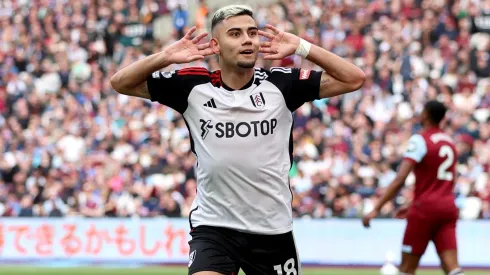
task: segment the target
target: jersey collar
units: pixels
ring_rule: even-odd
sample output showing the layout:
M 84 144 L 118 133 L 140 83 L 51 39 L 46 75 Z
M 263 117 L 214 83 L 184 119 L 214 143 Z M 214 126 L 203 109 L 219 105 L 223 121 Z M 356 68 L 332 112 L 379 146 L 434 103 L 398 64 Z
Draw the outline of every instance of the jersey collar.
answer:
M 251 87 L 254 82 L 255 74 L 254 74 L 248 83 L 243 86 L 242 88 L 236 90 L 238 90 L 244 90 L 250 87 Z M 229 91 L 235 91 L 235 89 L 232 88 L 226 85 L 221 78 L 221 74 L 220 73 L 220 77 L 221 83 L 223 88 Z

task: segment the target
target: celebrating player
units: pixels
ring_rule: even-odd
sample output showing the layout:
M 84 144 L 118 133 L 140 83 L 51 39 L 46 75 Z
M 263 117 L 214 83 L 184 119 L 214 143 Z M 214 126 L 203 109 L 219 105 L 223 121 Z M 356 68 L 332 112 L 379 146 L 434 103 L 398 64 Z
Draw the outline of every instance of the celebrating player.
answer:
M 442 267 L 447 275 L 460 275 L 464 273 L 459 266 L 457 258 L 456 225 L 458 217 L 458 210 L 455 204 L 455 198 L 453 191 L 455 178 L 456 154 L 455 146 L 451 138 L 441 130 L 440 124 L 446 114 L 446 107 L 438 101 L 430 101 L 425 106 L 420 118 L 423 128 L 422 132 L 411 137 L 397 176 L 376 206 L 374 210 L 363 218 L 363 225 L 369 228 L 370 220 L 376 217 L 385 203 L 393 199 L 403 185 L 408 174 L 413 170 L 416 178 L 414 199 L 410 206 L 403 207 L 397 212 L 396 217 L 401 218 L 407 218 L 407 225 L 403 241 L 402 254 L 402 262 L 400 266 L 401 275 L 414 274 L 418 266 L 419 260 L 424 253 L 429 242 L 433 241 L 439 255 Z
M 292 232 L 292 195 L 290 191 L 288 174 L 291 166 L 293 112 L 306 102 L 321 98 L 331 97 L 357 90 L 363 85 L 365 76 L 362 70 L 339 57 L 292 34 L 281 31 L 272 26 L 267 26 L 268 32 L 258 30 L 252 11 L 248 6 L 234 5 L 222 8 L 215 13 L 212 20 L 212 38 L 209 43 L 199 43 L 208 34 L 202 34 L 192 38 L 194 27 L 180 40 L 169 46 L 161 52 L 147 57 L 117 72 L 110 81 L 118 93 L 150 99 L 170 107 L 181 113 L 187 124 L 191 139 L 191 148 L 197 159 L 197 194 L 189 219 L 191 230 L 189 274 L 209 275 L 222 274 L 227 275 L 238 274 L 240 267 L 247 274 L 293 275 L 300 274 L 300 266 Z M 259 52 L 268 60 L 280 59 L 295 53 L 304 57 L 324 68 L 324 72 L 290 68 L 274 68 L 270 70 L 254 68 Z M 198 60 L 213 54 L 218 55 L 221 70 L 210 72 L 204 68 L 190 68 L 169 72 L 157 71 L 174 63 L 179 64 Z M 267 41 L 260 42 L 260 35 Z

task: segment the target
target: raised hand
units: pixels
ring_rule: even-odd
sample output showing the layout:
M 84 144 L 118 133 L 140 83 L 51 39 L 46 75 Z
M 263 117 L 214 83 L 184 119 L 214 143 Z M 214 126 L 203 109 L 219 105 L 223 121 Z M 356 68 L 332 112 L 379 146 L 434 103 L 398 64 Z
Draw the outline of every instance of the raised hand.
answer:
M 194 26 L 187 32 L 183 38 L 175 42 L 166 48 L 167 53 L 169 57 L 171 63 L 175 64 L 179 64 L 192 62 L 200 59 L 204 59 L 205 56 L 213 55 L 214 53 L 210 47 L 210 43 L 205 43 L 199 44 L 200 41 L 208 35 L 208 33 L 203 33 L 199 35 L 192 39 L 192 34 L 196 31 L 196 27 Z
M 260 35 L 270 40 L 261 43 L 259 51 L 264 54 L 264 59 L 270 60 L 274 60 L 281 59 L 290 55 L 294 54 L 296 50 L 300 43 L 300 38 L 293 34 L 281 31 L 280 31 L 275 27 L 271 25 L 266 25 L 266 28 L 272 31 L 272 33 L 266 32 L 259 30 L 259 35 Z

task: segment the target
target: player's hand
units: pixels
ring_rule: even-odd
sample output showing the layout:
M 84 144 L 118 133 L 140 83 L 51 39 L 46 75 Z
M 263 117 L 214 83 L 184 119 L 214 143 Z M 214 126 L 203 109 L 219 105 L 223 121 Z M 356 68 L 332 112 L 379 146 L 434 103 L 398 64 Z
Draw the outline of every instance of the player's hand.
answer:
M 295 53 L 297 48 L 300 43 L 300 38 L 296 35 L 278 30 L 277 28 L 271 25 L 267 24 L 266 28 L 272 31 L 272 33 L 259 30 L 258 34 L 270 40 L 268 41 L 262 42 L 258 51 L 264 54 L 264 59 L 271 60 L 278 60 L 291 55 Z
M 410 206 L 411 205 L 403 205 L 396 211 L 394 217 L 397 219 L 405 219 L 407 217 Z
M 207 33 L 203 33 L 193 38 L 192 39 L 192 34 L 196 31 L 196 27 L 194 26 L 187 32 L 183 38 L 175 42 L 166 48 L 165 50 L 167 53 L 169 60 L 172 64 L 179 64 L 192 62 L 214 54 L 211 48 L 209 43 L 201 43 L 199 42 L 209 34 Z
M 379 211 L 375 210 L 374 210 L 369 213 L 363 216 L 365 217 L 362 218 L 362 222 L 364 226 L 364 227 L 369 228 L 370 226 L 370 221 L 376 217 L 379 213 Z

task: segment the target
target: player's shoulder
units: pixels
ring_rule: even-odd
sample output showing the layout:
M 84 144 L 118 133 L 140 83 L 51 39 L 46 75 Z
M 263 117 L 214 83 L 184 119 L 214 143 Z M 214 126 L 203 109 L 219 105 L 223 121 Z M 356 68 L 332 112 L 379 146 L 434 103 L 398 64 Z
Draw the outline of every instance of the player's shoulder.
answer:
M 425 142 L 425 140 L 424 133 L 422 132 L 416 132 L 418 133 L 414 133 L 411 135 L 409 140 L 412 141 L 416 141 Z
M 295 68 L 285 67 L 272 67 L 268 69 L 270 70 L 261 69 L 261 70 L 268 71 L 272 74 L 284 75 L 285 74 L 291 74 Z
M 312 79 L 310 76 L 321 76 L 322 72 L 322 71 L 301 68 L 279 67 L 271 67 L 269 71 L 270 71 L 271 76 L 275 79 L 288 79 L 292 81 L 302 81 Z
M 202 67 L 187 67 L 180 69 L 176 70 L 162 73 L 162 76 L 166 78 L 174 78 L 179 79 L 183 86 L 193 87 L 198 85 L 210 83 L 214 86 L 220 86 L 221 82 L 221 70 L 211 71 L 206 68 Z
M 454 144 L 454 139 L 447 133 L 441 129 L 435 129 L 433 130 L 428 130 L 421 133 L 421 134 L 428 144 L 432 144 L 434 145 L 441 144 L 445 144 L 449 143 L 450 144 Z
M 407 147 L 407 152 L 411 152 L 423 150 L 426 150 L 427 145 L 424 137 L 419 133 L 414 133 L 410 138 Z
M 180 69 L 170 72 L 182 77 L 189 76 L 205 78 L 209 78 L 212 73 L 207 68 L 201 67 L 188 67 Z
M 163 79 L 161 80 L 167 79 L 186 78 L 186 79 L 190 78 L 203 79 L 209 79 L 212 73 L 207 69 L 203 67 L 189 67 L 185 68 L 167 71 L 156 71 L 152 73 L 151 77 L 154 79 Z
M 272 67 L 267 70 L 263 69 L 259 69 L 269 74 L 271 77 L 276 78 L 283 78 L 281 79 L 291 78 L 298 75 L 298 73 L 300 70 L 299 68 L 283 67 Z
M 299 76 L 300 69 L 298 68 L 282 67 L 272 67 L 268 69 L 258 68 L 256 68 L 256 75 L 259 71 L 259 73 L 264 73 L 268 76 L 267 80 L 280 88 L 286 87 L 287 85 L 296 79 L 299 79 L 300 75 Z

